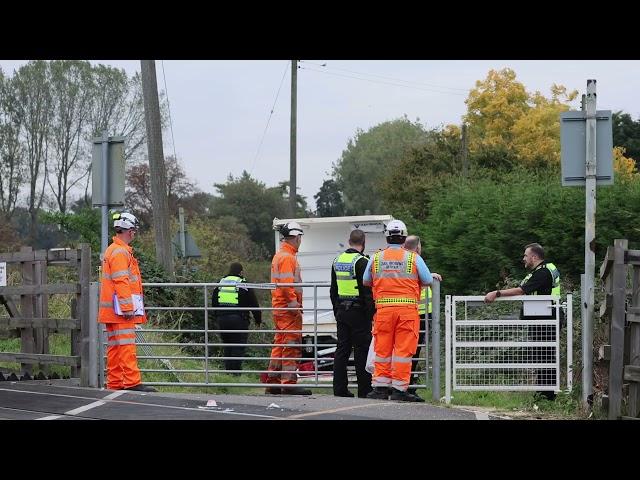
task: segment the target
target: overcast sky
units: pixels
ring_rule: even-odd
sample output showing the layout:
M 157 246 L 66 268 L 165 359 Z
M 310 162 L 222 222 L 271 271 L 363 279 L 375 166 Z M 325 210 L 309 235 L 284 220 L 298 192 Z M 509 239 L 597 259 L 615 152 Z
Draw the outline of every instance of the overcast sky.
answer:
M 306 197 L 310 207 L 315 208 L 313 197 L 358 128 L 365 130 L 382 122 L 406 115 L 414 122 L 417 118 L 428 128 L 461 122 L 468 91 L 492 69 L 512 68 L 528 91 L 539 91 L 548 97 L 553 82 L 585 94 L 587 78 L 597 79 L 597 109 L 625 110 L 636 120 L 640 113 L 640 61 L 600 61 L 420 60 L 410 61 L 380 60 L 302 60 L 298 74 L 297 150 L 299 192 Z M 166 90 L 169 98 L 176 152 L 186 171 L 202 190 L 214 193 L 213 183 L 224 183 L 230 173 L 237 177 L 245 170 L 270 187 L 289 177 L 290 94 L 291 90 L 290 60 L 259 61 L 157 60 L 158 89 Z M 141 69 L 138 60 L 91 60 L 125 69 L 129 75 Z M 7 75 L 25 61 L 0 61 L 0 65 Z M 164 139 L 165 155 L 173 153 L 171 134 L 167 131 Z M 572 108 L 579 110 L 579 95 Z M 275 101 L 275 106 L 265 134 L 270 112 Z

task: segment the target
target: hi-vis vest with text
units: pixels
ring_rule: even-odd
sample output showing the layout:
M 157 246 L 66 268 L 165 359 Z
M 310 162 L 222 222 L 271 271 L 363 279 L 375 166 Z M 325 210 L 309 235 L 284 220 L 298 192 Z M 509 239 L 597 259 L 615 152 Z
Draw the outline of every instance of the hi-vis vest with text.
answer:
M 359 292 L 356 275 L 355 266 L 358 260 L 364 257 L 359 253 L 348 253 L 344 252 L 334 259 L 333 267 L 335 272 L 338 290 L 338 296 L 340 300 L 355 300 L 359 298 Z
M 537 267 L 524 278 L 520 284 L 520 286 L 524 285 L 530 279 L 534 272 L 541 268 L 547 268 L 550 272 L 552 276 L 552 290 L 551 295 L 559 296 L 561 295 L 560 280 L 560 275 L 559 271 L 556 266 L 552 263 L 543 263 Z
M 416 253 L 402 249 L 389 248 L 375 253 L 371 270 L 373 295 L 376 308 L 395 307 L 402 305 L 417 308 L 417 302 L 420 295 L 420 283 L 416 263 Z
M 430 285 L 429 287 L 423 288 L 421 290 L 420 302 L 418 304 L 418 309 L 419 315 L 423 316 L 426 312 L 430 314 L 432 313 L 432 291 Z
M 238 289 L 237 285 L 230 285 L 228 286 L 223 286 L 219 287 L 218 294 L 218 302 L 220 305 L 235 306 L 239 305 L 238 296 Z M 221 279 L 219 283 L 225 283 L 234 284 L 242 282 L 244 279 L 241 277 L 229 275 Z

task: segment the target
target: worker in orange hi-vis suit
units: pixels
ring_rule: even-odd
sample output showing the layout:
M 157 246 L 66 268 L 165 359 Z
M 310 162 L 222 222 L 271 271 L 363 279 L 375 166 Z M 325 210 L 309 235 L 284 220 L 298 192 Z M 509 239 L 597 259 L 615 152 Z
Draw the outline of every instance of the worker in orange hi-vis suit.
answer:
M 408 234 L 406 226 L 402 221 L 392 220 L 386 227 L 387 248 L 374 254 L 368 264 L 363 277 L 363 284 L 372 286 L 373 296 L 376 308 L 373 330 L 375 358 L 372 385 L 374 389 L 366 398 L 418 402 L 425 402 L 421 397 L 407 392 L 410 379 L 412 360 L 418 346 L 419 324 L 418 303 L 422 286 L 426 286 L 432 283 L 432 276 L 423 259 L 414 252 L 404 249 L 403 245 Z
M 113 214 L 116 235 L 104 253 L 100 286 L 100 298 L 98 322 L 106 324 L 107 338 L 107 388 L 115 390 L 132 390 L 148 392 L 157 392 L 155 388 L 141 383 L 141 375 L 137 362 L 135 338 L 135 324 L 144 323 L 147 319 L 144 311 L 141 273 L 130 244 L 134 239 L 139 223 L 136 217 L 129 212 Z
M 266 394 L 281 394 L 312 395 L 311 390 L 296 386 L 283 388 L 282 385 L 295 385 L 297 381 L 297 371 L 298 360 L 301 356 L 301 346 L 288 346 L 292 344 L 301 344 L 302 314 L 301 310 L 273 310 L 273 318 L 276 330 L 268 370 L 267 383 L 279 385 L 266 388 Z M 271 282 L 276 284 L 283 283 L 301 283 L 300 267 L 296 255 L 302 240 L 303 232 L 302 227 L 296 222 L 288 222 L 280 227 L 279 231 L 282 236 L 280 248 L 273 258 L 271 268 Z M 272 292 L 272 308 L 302 308 L 302 287 L 276 287 Z M 298 332 L 286 332 L 294 329 Z

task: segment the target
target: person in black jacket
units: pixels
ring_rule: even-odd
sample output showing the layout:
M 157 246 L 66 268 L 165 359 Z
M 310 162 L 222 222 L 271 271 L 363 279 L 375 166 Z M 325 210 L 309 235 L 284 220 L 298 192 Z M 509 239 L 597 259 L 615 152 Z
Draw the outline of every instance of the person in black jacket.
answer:
M 365 247 L 365 234 L 362 230 L 356 229 L 351 232 L 349 239 L 349 248 L 335 259 L 331 272 L 330 296 L 337 325 L 337 346 L 334 359 L 333 390 L 335 396 L 348 397 L 355 396 L 348 389 L 347 365 L 352 349 L 354 350 L 354 357 L 358 387 L 358 398 L 364 398 L 372 390 L 371 383 L 371 374 L 367 372 L 365 368 L 367 355 L 372 336 L 372 322 L 375 309 L 371 288 L 363 285 L 362 279 L 367 266 L 369 257 L 363 254 Z
M 228 283 L 229 286 L 216 287 L 212 294 L 212 307 L 253 307 L 260 308 L 254 291 L 240 284 L 247 282 L 242 275 L 244 269 L 240 263 L 231 263 L 228 275 L 222 278 L 219 283 Z M 249 311 L 216 310 L 215 315 L 220 330 L 248 330 L 250 319 L 249 313 L 253 314 L 254 323 L 259 327 L 262 322 L 261 311 L 257 309 Z M 222 342 L 226 344 L 246 344 L 248 339 L 248 332 L 221 333 Z M 246 346 L 225 346 L 223 350 L 224 357 L 244 357 Z M 233 375 L 239 375 L 242 368 L 242 360 L 226 358 L 224 362 L 225 370 L 231 370 Z

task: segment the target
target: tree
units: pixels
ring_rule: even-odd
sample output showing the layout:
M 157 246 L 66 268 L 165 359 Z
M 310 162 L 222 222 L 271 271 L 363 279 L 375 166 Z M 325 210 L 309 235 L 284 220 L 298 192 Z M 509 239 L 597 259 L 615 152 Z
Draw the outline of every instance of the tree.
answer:
M 83 178 L 89 174 L 88 165 L 82 160 L 88 157 L 87 153 L 88 149 L 85 141 L 86 131 L 86 123 L 89 117 L 94 89 L 92 83 L 91 66 L 88 61 L 79 61 L 61 60 L 48 63 L 52 101 L 52 116 L 50 130 L 52 149 L 49 164 L 50 173 L 47 177 L 48 182 L 58 206 L 60 212 L 65 213 L 67 209 L 68 194 Z
M 34 244 L 37 236 L 37 214 L 43 202 L 47 171 L 47 163 L 50 133 L 51 113 L 51 90 L 47 70 L 47 62 L 40 60 L 28 62 L 19 68 L 10 81 L 11 93 L 15 99 L 15 112 L 18 120 L 22 126 L 22 132 L 24 139 L 27 163 L 27 181 L 29 185 L 28 206 L 30 217 L 30 240 Z
M 628 156 L 636 161 L 640 160 L 640 120 L 634 121 L 630 115 L 621 111 L 617 111 L 612 113 L 613 145 L 616 146 L 624 147 Z
M 125 194 L 125 201 L 128 208 L 135 212 L 142 224 L 148 226 L 152 225 L 152 215 L 153 207 L 151 197 L 151 192 L 149 172 L 149 164 L 145 162 L 130 166 L 127 171 L 127 190 Z M 167 156 L 165 162 L 167 182 L 167 193 L 169 210 L 167 214 L 174 216 L 178 216 L 178 207 L 181 206 L 183 200 L 193 196 L 197 191 L 195 184 L 188 178 L 180 162 L 173 156 Z
M 560 137 L 559 114 L 569 109 L 568 103 L 577 97 L 577 91 L 568 92 L 564 86 L 552 84 L 551 89 L 551 99 L 547 98 L 539 92 L 528 93 L 523 84 L 516 80 L 516 73 L 508 68 L 498 71 L 490 70 L 485 80 L 476 82 L 476 87 L 470 92 L 466 101 L 467 109 L 465 120 L 469 125 L 470 142 L 469 147 L 474 160 L 489 166 L 512 168 L 514 160 L 523 165 L 537 168 L 541 166 L 559 165 L 560 151 Z
M 13 214 L 21 186 L 24 182 L 25 166 L 25 153 L 24 148 L 20 141 L 21 119 L 16 113 L 15 99 L 11 94 L 9 83 L 10 79 L 5 78 L 0 68 L 0 211 L 5 220 L 9 220 Z
M 269 188 L 263 183 L 251 177 L 248 172 L 243 171 L 242 175 L 236 179 L 230 174 L 225 184 L 213 184 L 220 196 L 214 197 L 212 203 L 211 212 L 212 218 L 233 217 L 246 226 L 251 240 L 263 246 L 271 253 L 274 249 L 274 233 L 272 229 L 273 217 L 286 218 L 288 210 L 288 202 L 283 196 L 283 191 L 281 187 L 273 187 Z
M 313 197 L 316 201 L 316 215 L 319 217 L 328 217 L 343 216 L 345 208 L 341 193 L 335 180 L 331 179 L 327 179 L 323 183 L 318 193 Z
M 395 169 L 406 151 L 413 147 L 417 147 L 426 141 L 426 132 L 417 120 L 413 123 L 406 117 L 382 123 L 371 128 L 366 132 L 358 129 L 354 138 L 349 140 L 347 147 L 342 153 L 341 157 L 334 166 L 333 175 L 342 193 L 347 215 L 356 215 L 363 214 L 368 211 L 373 214 L 383 214 L 385 208 L 380 193 L 381 181 L 391 172 Z
M 383 179 L 381 192 L 384 202 L 394 215 L 405 218 L 409 215 L 414 218 L 422 220 L 427 218 L 431 201 L 438 193 L 440 186 L 445 184 L 451 176 L 460 172 L 461 168 L 459 156 L 461 144 L 460 129 L 455 126 L 447 126 L 446 128 L 434 129 L 428 132 L 424 144 L 407 150 L 401 158 L 396 167 Z

